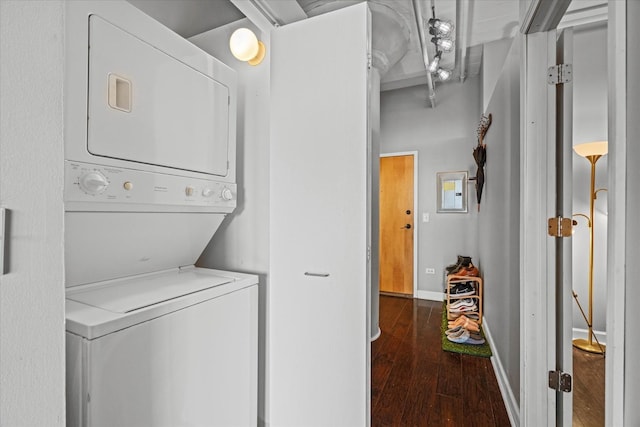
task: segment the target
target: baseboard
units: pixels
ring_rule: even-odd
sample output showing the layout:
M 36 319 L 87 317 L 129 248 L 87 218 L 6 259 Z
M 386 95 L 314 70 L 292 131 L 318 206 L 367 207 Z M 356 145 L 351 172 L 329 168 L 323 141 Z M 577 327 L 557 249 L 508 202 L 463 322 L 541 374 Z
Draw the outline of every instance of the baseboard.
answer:
M 420 299 L 435 301 L 443 301 L 444 299 L 444 293 L 442 292 L 426 291 L 421 290 L 417 290 L 416 293 L 415 298 Z
M 579 328 L 573 328 L 572 333 L 573 339 L 588 339 L 588 330 Z M 600 344 L 606 345 L 607 333 L 602 331 L 598 331 L 594 330 L 593 332 L 597 339 Z
M 508 381 L 508 379 L 496 347 L 492 337 L 490 329 L 484 316 L 482 325 L 485 336 L 491 348 L 493 355 L 490 359 L 494 370 L 510 421 L 512 426 L 519 427 L 520 423 L 519 410 L 519 405 Z

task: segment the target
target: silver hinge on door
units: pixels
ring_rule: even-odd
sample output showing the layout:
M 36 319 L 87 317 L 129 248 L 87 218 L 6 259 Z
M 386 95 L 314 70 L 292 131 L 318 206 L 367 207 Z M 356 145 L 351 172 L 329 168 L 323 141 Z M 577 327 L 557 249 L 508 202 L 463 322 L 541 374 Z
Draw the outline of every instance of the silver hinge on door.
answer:
M 551 85 L 564 84 L 572 81 L 572 64 L 559 64 L 555 66 L 549 67 L 548 72 L 548 83 Z
M 372 68 L 372 62 L 373 60 L 372 55 L 369 51 L 367 54 L 367 68 L 370 69 Z
M 548 235 L 554 237 L 572 237 L 572 230 L 573 222 L 571 218 L 556 217 L 548 219 Z
M 571 392 L 572 388 L 572 378 L 570 374 L 560 371 L 549 371 L 549 388 L 553 389 L 557 391 L 567 392 Z

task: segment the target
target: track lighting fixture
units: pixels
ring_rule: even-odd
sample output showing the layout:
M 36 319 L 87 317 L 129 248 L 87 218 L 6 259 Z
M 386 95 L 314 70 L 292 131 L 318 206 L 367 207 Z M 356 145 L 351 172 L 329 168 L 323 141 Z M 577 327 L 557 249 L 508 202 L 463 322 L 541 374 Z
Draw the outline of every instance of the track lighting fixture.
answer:
M 445 81 L 449 79 L 451 76 L 451 71 L 446 69 L 438 68 L 438 69 L 436 72 L 437 75 L 441 81 Z
M 434 45 L 439 48 L 443 52 L 450 52 L 453 50 L 454 44 L 453 40 L 446 38 L 433 37 L 431 40 Z
M 429 20 L 430 31 L 432 35 L 449 36 L 453 31 L 454 26 L 452 22 L 447 20 L 441 20 L 434 17 Z M 435 10 L 434 6 L 432 9 Z
M 432 74 L 436 74 L 440 81 L 446 81 L 451 77 L 452 71 L 447 69 L 440 68 L 440 60 L 441 62 L 443 52 L 447 53 L 452 51 L 454 48 L 454 43 L 452 39 L 452 32 L 454 27 L 451 21 L 443 20 L 436 18 L 435 11 L 435 6 L 432 6 L 432 18 L 427 21 L 429 28 L 429 33 L 433 36 L 430 41 L 434 44 L 436 52 L 433 59 L 427 68 L 427 71 Z
M 434 73 L 437 71 L 442 54 L 442 52 L 438 51 L 435 56 L 431 63 L 429 65 L 428 70 L 430 73 Z

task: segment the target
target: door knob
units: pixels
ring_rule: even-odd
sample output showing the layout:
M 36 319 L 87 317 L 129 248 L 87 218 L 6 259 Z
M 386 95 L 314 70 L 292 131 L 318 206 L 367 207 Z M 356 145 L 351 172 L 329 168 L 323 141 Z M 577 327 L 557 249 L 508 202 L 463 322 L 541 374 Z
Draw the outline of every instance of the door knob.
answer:
M 403 227 L 400 228 L 402 229 L 410 229 L 412 228 L 411 224 L 407 224 Z

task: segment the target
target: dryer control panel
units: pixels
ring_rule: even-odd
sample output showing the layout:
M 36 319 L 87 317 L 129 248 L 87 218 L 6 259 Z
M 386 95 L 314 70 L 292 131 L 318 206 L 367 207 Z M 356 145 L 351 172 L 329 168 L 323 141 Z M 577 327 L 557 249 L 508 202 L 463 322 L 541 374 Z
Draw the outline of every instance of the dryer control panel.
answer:
M 236 184 L 195 178 L 78 162 L 65 161 L 65 205 L 67 211 L 81 210 L 118 211 L 136 210 L 157 211 L 193 211 L 230 213 L 236 206 L 237 188 Z

